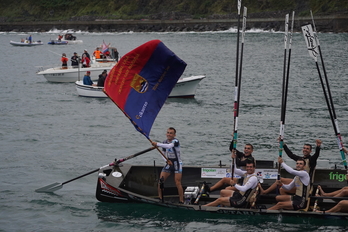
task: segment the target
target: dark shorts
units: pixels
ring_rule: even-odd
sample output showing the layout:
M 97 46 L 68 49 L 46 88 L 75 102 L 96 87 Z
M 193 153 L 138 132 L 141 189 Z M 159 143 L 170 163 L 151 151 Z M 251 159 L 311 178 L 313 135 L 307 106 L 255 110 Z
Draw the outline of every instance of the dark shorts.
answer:
M 295 195 L 293 196 L 292 197 L 292 205 L 295 211 L 296 210 L 302 209 L 306 207 L 306 201 L 304 197 L 300 197 L 300 196 Z
M 173 173 L 182 173 L 182 163 L 177 161 L 172 161 L 173 165 L 169 165 L 167 164 L 163 167 L 162 172 Z
M 233 196 L 229 198 L 230 203 L 231 207 L 239 207 L 245 205 L 246 202 L 244 197 L 240 194 L 240 192 L 235 191 L 233 194 Z

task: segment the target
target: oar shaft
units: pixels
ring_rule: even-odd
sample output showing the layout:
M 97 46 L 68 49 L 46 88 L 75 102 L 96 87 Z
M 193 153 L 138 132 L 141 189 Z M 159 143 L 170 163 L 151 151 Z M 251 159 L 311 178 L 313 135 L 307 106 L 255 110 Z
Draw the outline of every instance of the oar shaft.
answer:
M 79 179 L 83 177 L 91 174 L 100 170 L 100 168 L 98 168 L 94 170 L 80 176 L 74 178 L 70 180 L 63 182 L 62 185 L 66 184 L 73 181 L 77 179 Z M 109 166 L 108 164 L 107 166 Z
M 150 147 L 152 148 L 149 148 L 140 152 L 137 153 L 129 156 L 122 159 L 117 160 L 116 163 L 117 164 L 121 163 L 127 160 L 138 156 L 145 153 L 150 151 L 156 148 L 154 147 Z

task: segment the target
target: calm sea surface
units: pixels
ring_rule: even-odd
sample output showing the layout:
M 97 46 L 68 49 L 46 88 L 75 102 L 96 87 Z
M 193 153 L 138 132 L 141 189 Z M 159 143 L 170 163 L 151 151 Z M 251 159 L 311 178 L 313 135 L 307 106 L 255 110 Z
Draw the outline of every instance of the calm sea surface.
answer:
M 122 158 L 150 147 L 148 140 L 135 130 L 123 113 L 108 99 L 93 99 L 78 97 L 74 83 L 58 84 L 50 83 L 42 76 L 35 75 L 40 66 L 49 67 L 60 65 L 60 54 L 64 52 L 70 58 L 75 51 L 81 54 L 85 48 L 92 54 L 94 49 L 104 41 L 118 48 L 121 56 L 136 47 L 152 39 L 160 39 L 173 51 L 188 64 L 183 76 L 205 74 L 206 78 L 201 83 L 195 99 L 169 99 L 160 112 L 152 128 L 151 139 L 157 141 L 164 140 L 166 128 L 173 125 L 177 130 L 177 138 L 181 141 L 184 165 L 216 165 L 220 159 L 225 165 L 231 161 L 228 151 L 233 125 L 233 104 L 235 69 L 236 34 L 234 30 L 222 32 L 183 33 L 76 33 L 78 39 L 84 40 L 83 44 L 62 46 L 46 45 L 50 38 L 56 38 L 59 32 L 43 33 L 32 33 L 34 40 L 41 40 L 46 44 L 38 47 L 15 47 L 9 44 L 10 40 L 18 41 L 29 35 L 18 33 L 0 33 L 1 72 L 0 77 L 0 129 L 0 231 L 226 231 L 340 231 L 348 228 L 348 222 L 333 220 L 316 220 L 297 218 L 231 216 L 200 213 L 141 204 L 111 204 L 98 202 L 94 197 L 98 174 L 93 174 L 64 185 L 63 189 L 51 194 L 35 193 L 36 189 L 55 182 L 61 183 L 109 163 L 116 158 Z M 276 139 L 279 133 L 281 87 L 284 49 L 282 33 L 249 31 L 246 35 L 244 49 L 241 101 L 238 130 L 239 134 L 238 148 L 242 150 L 245 143 L 252 143 L 255 147 L 254 156 L 258 159 L 276 160 L 278 151 Z M 300 153 L 303 143 L 314 143 L 316 138 L 322 139 L 324 147 L 320 159 L 327 159 L 330 167 L 336 165 L 343 168 L 335 137 L 314 61 L 309 57 L 302 34 L 295 33 L 293 39 L 285 134 L 285 140 L 295 153 Z M 319 35 L 326 68 L 330 83 L 340 127 L 344 142 L 348 144 L 348 34 L 328 34 Z M 154 151 L 128 161 L 133 164 L 153 164 L 154 160 L 162 162 L 161 156 Z

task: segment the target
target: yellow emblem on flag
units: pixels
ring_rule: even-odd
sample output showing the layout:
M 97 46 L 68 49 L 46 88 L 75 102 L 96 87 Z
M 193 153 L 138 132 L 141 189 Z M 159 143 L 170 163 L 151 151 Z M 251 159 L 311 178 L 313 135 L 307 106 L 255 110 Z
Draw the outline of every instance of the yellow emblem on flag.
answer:
M 138 92 L 141 93 L 145 93 L 147 90 L 149 85 L 146 79 L 145 79 L 141 76 L 139 74 L 135 74 L 133 79 L 130 85 L 130 86 Z

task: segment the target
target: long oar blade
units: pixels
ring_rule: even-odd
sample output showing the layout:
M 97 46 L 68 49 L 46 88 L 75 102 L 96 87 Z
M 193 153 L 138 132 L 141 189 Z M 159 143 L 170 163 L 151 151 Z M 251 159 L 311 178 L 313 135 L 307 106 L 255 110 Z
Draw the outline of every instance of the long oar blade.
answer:
M 35 190 L 35 192 L 42 193 L 51 193 L 62 188 L 63 187 L 62 183 L 55 183 L 48 185 L 41 188 Z
M 79 176 L 72 179 L 64 182 L 62 183 L 54 183 L 43 187 L 35 190 L 35 192 L 44 193 L 51 193 L 62 188 L 64 184 L 66 184 L 73 181 L 81 178 L 85 176 L 89 175 L 98 171 L 109 166 L 113 166 L 118 164 L 127 160 L 135 157 L 150 151 L 154 149 L 156 147 L 152 147 L 147 149 L 132 155 L 120 160 L 114 162 L 116 163 L 112 163 L 101 167 Z

